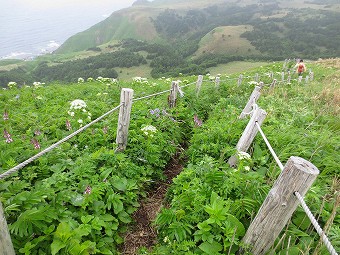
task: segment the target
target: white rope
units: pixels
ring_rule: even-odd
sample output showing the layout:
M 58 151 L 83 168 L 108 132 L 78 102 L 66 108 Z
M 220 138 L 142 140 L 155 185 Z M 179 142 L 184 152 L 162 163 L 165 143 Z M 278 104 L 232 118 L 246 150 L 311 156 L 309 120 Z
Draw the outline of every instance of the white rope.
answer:
M 140 100 L 149 98 L 155 96 L 170 92 L 170 90 L 166 90 L 161 92 L 160 92 L 146 96 L 133 99 L 132 101 L 138 101 Z
M 323 231 L 319 225 L 317 221 L 306 204 L 303 198 L 298 192 L 294 192 L 295 196 L 297 197 L 300 202 L 302 207 L 306 213 L 314 227 L 319 235 L 322 239 L 324 243 L 331 255 L 338 255 L 334 248 Z
M 273 156 L 278 165 L 281 170 L 281 172 L 284 168 L 284 167 L 277 156 L 275 152 L 271 146 L 269 142 L 266 137 L 257 121 L 255 123 L 264 140 L 266 144 Z
M 5 172 L 0 175 L 0 180 L 8 177 L 22 168 L 30 163 L 58 146 L 62 143 L 68 140 L 76 135 L 89 127 L 102 119 L 113 112 L 118 109 L 123 105 L 121 103 L 120 105 L 114 108 L 103 115 L 94 120 L 83 127 L 77 130 L 71 134 L 62 139 L 56 143 L 47 148 L 43 150 L 37 154 L 21 163 Z

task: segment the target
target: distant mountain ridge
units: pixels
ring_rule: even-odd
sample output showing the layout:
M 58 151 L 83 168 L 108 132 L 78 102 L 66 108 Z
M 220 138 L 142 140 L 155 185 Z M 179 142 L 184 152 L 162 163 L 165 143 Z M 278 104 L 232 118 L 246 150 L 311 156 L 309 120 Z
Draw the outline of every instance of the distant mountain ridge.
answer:
M 340 4 L 332 0 L 321 1 L 317 0 L 311 0 L 302 3 L 298 0 L 264 0 L 260 1 L 250 0 L 215 0 L 211 1 L 201 0 L 157 0 L 150 2 L 146 0 L 137 0 L 132 6 L 112 13 L 108 18 L 88 29 L 69 38 L 55 53 L 61 54 L 86 50 L 93 47 L 103 47 L 114 44 L 124 39 L 133 39 L 156 43 L 163 43 L 181 40 L 197 40 L 206 39 L 208 34 L 214 32 L 219 27 L 244 26 L 248 28 L 242 34 L 221 34 L 224 43 L 217 52 L 228 48 L 228 39 L 234 39 L 228 50 L 236 54 L 247 52 L 274 55 L 315 53 L 321 55 L 340 55 L 340 46 L 328 42 L 322 37 L 326 37 L 331 41 L 339 41 L 340 21 Z M 248 42 L 236 47 L 234 35 Z M 215 53 L 215 49 L 206 49 L 204 53 Z M 221 41 L 220 38 L 210 37 L 211 40 Z M 296 41 L 302 46 L 295 47 Z M 211 44 L 219 45 L 216 41 Z M 201 55 L 204 50 L 198 51 Z M 311 48 L 307 52 L 306 48 Z

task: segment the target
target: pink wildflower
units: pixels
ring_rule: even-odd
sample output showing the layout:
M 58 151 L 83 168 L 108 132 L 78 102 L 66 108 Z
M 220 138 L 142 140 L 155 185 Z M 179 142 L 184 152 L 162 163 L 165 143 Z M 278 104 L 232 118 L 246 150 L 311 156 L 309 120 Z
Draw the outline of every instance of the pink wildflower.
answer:
M 40 149 L 40 145 L 37 139 L 33 138 L 31 141 L 31 142 L 34 146 L 35 149 Z
M 13 142 L 13 138 L 12 140 L 11 136 L 5 128 L 4 130 L 4 138 L 6 139 L 6 143 L 10 143 Z
M 41 134 L 41 131 L 37 129 L 37 131 L 36 129 L 34 133 L 37 137 L 38 136 Z
M 89 186 L 87 186 L 84 192 L 84 194 L 91 194 L 92 188 Z
M 71 124 L 69 120 L 66 120 L 66 126 L 67 130 L 71 131 L 70 130 L 72 129 Z
M 194 118 L 195 127 L 196 126 L 202 126 L 202 119 L 201 121 L 195 113 Z
M 5 120 L 9 120 L 9 116 L 7 111 L 5 111 L 3 115 L 3 119 Z

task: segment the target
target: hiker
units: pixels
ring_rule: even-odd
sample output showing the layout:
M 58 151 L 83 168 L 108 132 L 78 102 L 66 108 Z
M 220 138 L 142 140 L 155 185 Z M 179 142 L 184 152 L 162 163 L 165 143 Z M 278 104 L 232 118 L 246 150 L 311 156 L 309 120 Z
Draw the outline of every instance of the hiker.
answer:
M 302 59 L 300 59 L 300 61 L 296 64 L 294 68 L 296 68 L 296 70 L 298 74 L 298 76 L 302 76 L 302 73 L 306 71 L 306 67 L 305 64 L 304 64 Z

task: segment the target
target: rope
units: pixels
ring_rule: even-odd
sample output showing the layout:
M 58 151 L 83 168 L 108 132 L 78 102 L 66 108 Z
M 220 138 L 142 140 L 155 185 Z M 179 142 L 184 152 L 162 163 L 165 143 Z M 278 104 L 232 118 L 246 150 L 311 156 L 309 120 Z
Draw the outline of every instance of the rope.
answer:
M 331 255 L 338 255 L 334 248 L 323 231 L 319 225 L 317 221 L 306 204 L 303 198 L 298 192 L 294 192 L 295 196 L 297 197 L 300 202 L 302 207 L 306 213 L 311 222 L 319 235 L 322 239 L 324 243 Z
M 264 140 L 266 144 L 273 156 L 278 165 L 281 170 L 281 172 L 284 168 L 284 167 L 277 156 L 275 152 L 271 146 L 269 142 L 266 137 L 257 121 L 255 123 Z
M 170 92 L 170 90 L 166 90 L 166 91 L 159 92 L 157 93 L 142 97 L 133 99 L 132 101 L 139 101 L 140 100 L 149 98 L 155 96 Z
M 0 180 L 8 177 L 16 172 L 33 161 L 60 145 L 62 143 L 68 140 L 76 135 L 89 127 L 102 119 L 116 110 L 120 108 L 123 104 L 120 104 L 120 105 L 114 108 L 103 115 L 94 120 L 83 127 L 77 130 L 71 134 L 62 139 L 56 143 L 45 149 L 37 154 L 5 172 L 0 175 Z

